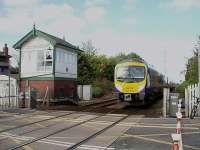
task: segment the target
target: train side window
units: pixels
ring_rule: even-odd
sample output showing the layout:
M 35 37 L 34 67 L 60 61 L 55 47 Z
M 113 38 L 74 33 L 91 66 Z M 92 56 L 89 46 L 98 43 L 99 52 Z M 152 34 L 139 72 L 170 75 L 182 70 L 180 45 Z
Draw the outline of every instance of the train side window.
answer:
M 151 80 L 150 82 L 150 76 L 148 72 L 147 77 L 147 87 L 151 86 L 150 85 Z

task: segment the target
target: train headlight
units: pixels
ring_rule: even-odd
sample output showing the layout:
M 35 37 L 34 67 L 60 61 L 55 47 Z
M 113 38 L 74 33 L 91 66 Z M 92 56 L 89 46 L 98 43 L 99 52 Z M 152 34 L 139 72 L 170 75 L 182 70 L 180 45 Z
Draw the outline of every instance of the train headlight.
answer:
M 139 86 L 138 90 L 139 92 L 143 90 L 144 88 L 143 84 L 142 86 Z
M 122 90 L 121 86 L 116 86 L 116 88 L 119 92 L 120 91 Z

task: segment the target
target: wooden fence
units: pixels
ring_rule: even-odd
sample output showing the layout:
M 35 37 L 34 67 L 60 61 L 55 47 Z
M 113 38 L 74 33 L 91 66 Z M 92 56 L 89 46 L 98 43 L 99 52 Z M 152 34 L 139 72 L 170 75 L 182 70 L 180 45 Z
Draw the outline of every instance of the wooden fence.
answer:
M 195 84 L 188 86 L 185 90 L 185 116 L 188 116 L 186 117 L 190 116 L 191 110 L 193 106 L 196 101 L 196 97 L 200 97 L 200 84 Z M 199 109 L 197 116 L 200 116 L 200 111 Z

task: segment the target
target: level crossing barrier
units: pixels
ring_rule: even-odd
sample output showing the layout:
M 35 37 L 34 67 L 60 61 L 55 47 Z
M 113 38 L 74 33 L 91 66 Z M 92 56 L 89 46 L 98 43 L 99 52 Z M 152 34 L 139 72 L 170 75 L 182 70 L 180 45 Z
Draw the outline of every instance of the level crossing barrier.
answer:
M 179 98 L 178 108 L 178 112 L 176 114 L 177 120 L 176 118 L 177 122 L 176 127 L 176 131 L 175 135 L 173 132 L 172 136 L 171 134 L 173 142 L 172 149 L 173 150 L 183 150 L 182 138 L 181 131 L 181 125 L 182 117 L 181 108 L 181 104 L 182 100 L 180 99 Z

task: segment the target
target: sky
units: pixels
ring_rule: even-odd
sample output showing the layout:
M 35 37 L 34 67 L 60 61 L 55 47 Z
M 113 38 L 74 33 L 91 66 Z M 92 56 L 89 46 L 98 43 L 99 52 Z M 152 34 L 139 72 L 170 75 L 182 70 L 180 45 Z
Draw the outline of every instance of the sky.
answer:
M 3 47 L 4 43 L 7 43 L 11 50 L 11 54 L 16 52 L 11 47 L 21 38 L 31 30 L 32 30 L 34 22 L 36 24 L 36 28 L 61 38 L 64 36 L 67 41 L 77 46 L 81 46 L 81 43 L 91 40 L 93 44 L 98 50 L 98 54 L 105 54 L 109 56 L 114 56 L 122 52 L 126 53 L 135 52 L 141 56 L 150 64 L 159 71 L 169 77 L 170 81 L 179 82 L 184 79 L 184 74 L 180 74 L 185 70 L 185 66 L 188 58 L 192 56 L 193 49 L 198 39 L 198 35 L 200 34 L 200 0 L 0 0 L 0 47 Z

